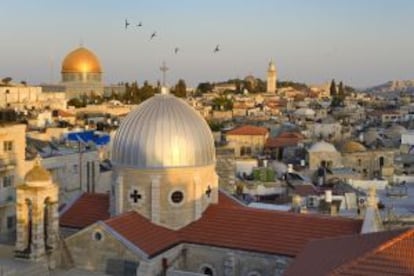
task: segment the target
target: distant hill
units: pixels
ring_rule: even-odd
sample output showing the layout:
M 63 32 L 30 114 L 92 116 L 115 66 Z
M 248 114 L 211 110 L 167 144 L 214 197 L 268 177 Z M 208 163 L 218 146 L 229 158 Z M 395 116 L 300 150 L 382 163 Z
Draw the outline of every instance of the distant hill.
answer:
M 389 81 L 383 84 L 375 86 L 365 89 L 365 92 L 377 94 L 380 93 L 390 93 L 401 92 L 414 93 L 414 80 L 396 80 L 392 81 Z

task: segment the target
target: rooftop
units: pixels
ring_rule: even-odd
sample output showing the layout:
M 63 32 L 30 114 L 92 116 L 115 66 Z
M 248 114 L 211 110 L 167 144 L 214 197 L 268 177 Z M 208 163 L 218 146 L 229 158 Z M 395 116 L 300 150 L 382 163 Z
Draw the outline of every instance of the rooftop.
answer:
M 269 131 L 267 128 L 254 126 L 252 125 L 245 125 L 233 129 L 227 132 L 226 131 L 226 135 L 266 135 Z

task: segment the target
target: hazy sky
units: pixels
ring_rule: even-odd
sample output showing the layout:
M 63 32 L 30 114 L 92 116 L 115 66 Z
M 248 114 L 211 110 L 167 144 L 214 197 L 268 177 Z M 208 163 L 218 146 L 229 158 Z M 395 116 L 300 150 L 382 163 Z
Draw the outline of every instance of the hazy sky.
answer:
M 393 79 L 414 79 L 414 0 L 208 0 L 123 1 L 109 0 L 5 0 L 1 2 L 0 23 L 1 34 L 0 77 L 11 76 L 16 81 L 25 80 L 32 83 L 59 81 L 61 62 L 67 53 L 79 46 L 80 42 L 97 54 L 102 63 L 105 83 L 136 80 L 141 83 L 145 80 L 152 82 L 161 78 L 159 67 L 164 59 L 171 69 L 168 74 L 168 82 L 173 85 L 180 77 L 193 85 L 203 81 L 220 81 L 252 74 L 264 79 L 269 59 L 275 60 L 280 80 L 291 80 L 309 83 L 321 83 L 333 78 L 358 87 L 378 84 Z M 129 30 L 124 29 L 125 17 L 132 23 Z M 157 31 L 158 36 L 150 42 L 149 38 L 152 31 Z M 215 44 L 220 44 L 221 51 L 213 55 Z M 144 25 L 140 28 L 133 26 L 140 21 Z M 176 56 L 173 51 L 178 46 L 180 50 Z

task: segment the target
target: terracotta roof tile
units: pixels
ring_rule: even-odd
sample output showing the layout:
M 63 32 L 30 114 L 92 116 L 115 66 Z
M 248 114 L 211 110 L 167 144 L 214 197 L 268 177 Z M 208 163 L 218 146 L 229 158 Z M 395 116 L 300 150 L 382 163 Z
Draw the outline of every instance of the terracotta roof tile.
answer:
M 150 256 L 157 254 L 159 252 L 169 248 L 179 242 L 178 232 L 162 227 L 152 223 L 147 219 L 135 212 L 131 211 L 105 221 L 106 224 L 132 243 L 137 246 Z
M 265 135 L 269 132 L 267 128 L 263 127 L 259 127 L 250 125 L 243 125 L 245 126 L 241 126 L 228 131 L 226 134 L 227 135 Z
M 414 228 L 412 228 L 382 244 L 372 251 L 341 266 L 331 273 L 330 275 L 381 275 L 414 275 Z
M 304 137 L 301 133 L 296 132 L 292 132 L 288 131 L 290 132 L 284 132 L 279 135 L 276 137 L 269 137 L 266 142 L 265 144 L 265 148 L 273 148 L 280 147 L 295 146 L 301 141 L 305 138 Z
M 60 216 L 59 220 L 61 226 L 65 227 L 78 228 L 80 229 L 92 224 L 100 220 L 105 220 L 109 218 L 109 195 L 105 193 L 106 194 L 90 193 L 85 193 L 77 200 Z
M 385 242 L 405 232 L 405 230 L 395 230 L 393 231 L 380 232 L 361 235 L 354 235 L 343 237 L 337 237 L 310 241 L 300 253 L 289 267 L 285 273 L 285 275 L 327 275 L 336 268 L 374 249 Z
M 276 254 L 295 256 L 309 240 L 320 238 L 359 233 L 363 221 L 350 219 L 305 214 L 298 214 L 249 208 L 239 204 L 221 193 L 219 204 L 209 206 L 200 219 L 177 231 L 173 231 L 154 224 L 137 213 L 132 212 L 104 221 L 109 226 L 139 248 L 145 251 L 148 255 L 153 256 L 181 242 L 200 244 Z
M 306 214 L 297 214 L 285 212 L 255 209 L 246 207 L 236 208 L 222 208 L 219 204 L 208 208 L 201 219 L 183 228 L 181 232 L 187 242 L 254 251 L 292 256 L 298 254 L 304 245 L 310 240 L 325 237 L 359 233 L 361 226 L 361 221 L 341 218 L 336 218 Z

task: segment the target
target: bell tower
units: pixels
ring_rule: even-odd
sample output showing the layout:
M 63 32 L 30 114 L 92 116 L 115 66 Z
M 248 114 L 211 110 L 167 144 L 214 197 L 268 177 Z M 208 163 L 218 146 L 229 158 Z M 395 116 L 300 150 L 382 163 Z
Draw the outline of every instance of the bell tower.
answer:
M 46 169 L 42 167 L 39 160 L 36 160 L 32 169 L 25 175 L 24 183 L 16 187 L 16 214 L 17 222 L 16 229 L 17 233 L 15 257 L 39 261 L 44 259 L 45 255 L 50 253 L 57 248 L 58 232 L 58 186 L 52 182 L 51 174 Z
M 277 75 L 276 68 L 272 60 L 269 63 L 269 65 L 267 73 L 267 92 L 272 93 L 276 93 L 277 87 Z

